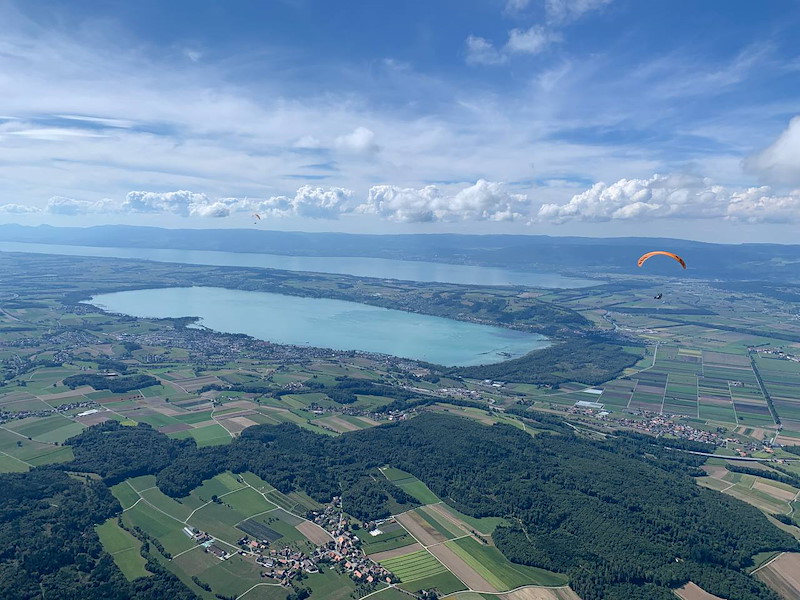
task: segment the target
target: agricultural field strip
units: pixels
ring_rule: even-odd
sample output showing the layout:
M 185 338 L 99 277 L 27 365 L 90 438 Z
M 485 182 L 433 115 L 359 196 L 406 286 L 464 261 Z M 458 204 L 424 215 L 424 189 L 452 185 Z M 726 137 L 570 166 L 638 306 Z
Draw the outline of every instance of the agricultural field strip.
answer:
M 191 551 L 203 547 L 200 545 L 195 545 L 190 548 L 186 550 L 182 551 L 177 554 L 173 555 L 173 560 Z
M 241 520 L 233 526 L 236 527 L 245 521 L 278 510 L 285 510 L 280 507 L 276 506 L 277 507 L 264 511 L 260 512 Z M 238 491 L 240 490 L 235 490 Z
M 754 575 L 757 572 L 766 567 L 779 558 L 786 553 L 784 552 L 780 552 L 780 553 L 773 557 L 757 568 L 750 572 L 750 575 Z
M 458 537 L 428 545 L 424 544 L 409 531 L 405 528 L 406 531 L 416 542 L 445 567 L 445 569 L 465 585 L 467 589 L 456 593 L 469 592 L 490 594 L 498 596 L 497 592 L 476 590 L 472 589 L 467 585 L 442 561 L 434 554 L 429 551 L 429 548 L 445 544 L 449 541 L 454 541 L 470 537 L 474 537 L 470 534 L 466 534 Z M 513 589 L 502 592 L 502 594 L 508 594 L 520 590 L 530 588 L 567 589 L 569 586 L 546 586 L 533 584 L 518 587 Z M 411 509 L 393 516 L 393 518 L 413 511 L 417 509 Z M 432 506 L 444 504 L 443 500 L 427 506 Z
M 639 381 L 638 380 L 634 380 L 634 385 L 632 389 L 631 388 L 630 396 L 627 403 L 626 408 L 630 408 L 630 405 L 633 399 L 635 393 L 638 386 Z M 641 372 L 640 370 L 636 373 Z
M 568 590 L 574 594 L 574 592 L 568 585 L 554 586 L 548 586 L 532 584 L 528 585 L 523 585 L 515 588 L 500 592 L 490 591 L 483 591 L 467 589 L 454 592 L 447 594 L 447 598 L 461 594 L 474 593 L 494 596 L 498 598 L 502 596 L 505 597 L 515 592 L 527 589 L 563 590 Z M 366 598 L 366 596 L 360 599 Z
M 269 500 L 264 492 L 262 492 L 254 487 L 242 477 L 242 481 L 246 488 L 252 489 L 263 497 L 265 501 L 269 502 L 271 504 L 276 504 Z M 312 524 L 318 527 L 333 539 L 333 536 L 328 532 L 311 521 L 289 510 L 284 508 L 283 510 L 302 520 Z M 276 508 L 266 512 L 270 512 L 278 509 L 282 507 L 276 505 Z M 245 489 L 244 487 L 239 489 Z M 264 514 L 263 512 L 258 514 Z M 259 515 L 253 515 L 254 517 Z
M 29 439 L 28 438 L 28 437 L 18 432 L 11 429 L 9 429 L 3 426 L 0 426 L 0 429 L 2 429 L 19 437 L 25 440 Z M 52 442 L 43 441 L 39 440 L 34 440 L 40 443 L 47 444 L 51 445 L 55 447 L 56 445 Z
M 212 420 L 223 428 L 231 437 L 231 438 L 235 438 L 235 435 L 229 430 L 218 420 L 214 417 L 214 413 L 218 406 L 214 406 L 211 411 L 211 415 L 210 415 Z
M 277 583 L 265 583 L 264 582 L 255 584 L 240 595 L 236 596 L 236 600 L 243 598 L 247 594 L 253 590 L 259 587 L 268 586 L 280 586 L 283 584 Z M 383 591 L 382 589 L 377 591 Z M 366 596 L 363 597 L 366 598 Z
M 738 485 L 740 490 L 742 489 L 743 485 L 741 479 L 731 482 L 727 480 L 709 474 L 709 479 L 713 479 L 729 485 L 719 490 L 722 494 L 734 488 Z M 800 491 L 797 492 L 792 500 L 784 499 L 779 499 L 765 491 L 775 502 L 786 504 L 789 510 L 788 515 L 793 514 L 794 507 L 793 503 L 800 497 Z M 756 476 L 749 476 L 752 477 L 751 486 L 746 486 L 746 482 L 744 485 L 749 489 L 757 492 L 761 490 L 754 487 L 756 483 L 763 479 L 763 483 L 767 486 L 770 486 L 769 480 L 764 479 Z M 747 502 L 747 499 L 739 498 L 741 500 Z
M 199 507 L 193 510 L 189 515 L 185 521 L 181 521 L 185 524 L 188 524 L 188 521 L 193 517 L 195 513 L 209 505 L 215 503 L 212 501 L 208 501 Z M 218 498 L 222 498 L 226 496 L 240 491 L 246 487 L 242 487 L 232 491 L 226 492 L 217 496 Z M 147 490 L 142 490 L 143 492 Z
M 461 582 L 465 587 L 465 588 L 469 589 L 469 586 L 465 584 L 462 580 L 455 575 L 449 567 L 434 554 L 429 551 L 427 546 L 421 543 L 419 539 L 406 529 L 406 531 L 415 541 L 417 543 L 424 548 L 425 552 L 432 556 L 443 566 L 445 570 L 449 572 Z M 409 513 L 415 509 L 411 509 L 411 510 L 400 513 L 398 515 L 394 515 L 394 517 L 398 516 L 402 514 Z
M 731 387 L 731 381 L 727 381 L 728 389 L 729 394 L 731 398 L 731 404 L 734 415 L 735 421 L 738 426 L 739 420 L 738 415 L 736 409 L 736 402 L 732 399 L 734 398 L 733 391 Z
M 33 467 L 36 466 L 20 458 L 15 457 L 9 454 L 2 451 L 0 451 L 0 454 L 4 455 L 12 459 L 22 463 L 29 466 L 29 467 Z
M 383 592 L 389 589 L 396 589 L 401 592 L 409 594 L 397 586 L 397 584 L 390 584 L 385 587 L 380 588 L 361 597 L 359 600 L 364 600 L 369 597 Z M 237 600 L 243 596 L 243 594 L 237 598 Z
M 123 512 L 125 512 L 133 508 L 140 502 L 144 500 L 145 499 L 140 496 L 132 505 L 127 508 L 123 509 L 122 513 Z

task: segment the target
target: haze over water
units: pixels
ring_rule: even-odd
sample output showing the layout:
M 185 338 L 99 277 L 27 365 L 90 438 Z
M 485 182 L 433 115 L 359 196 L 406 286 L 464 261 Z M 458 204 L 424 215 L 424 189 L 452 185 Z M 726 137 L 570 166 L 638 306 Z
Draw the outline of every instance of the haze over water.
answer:
M 81 246 L 8 242 L 0 242 L 0 251 L 123 258 L 147 260 L 161 262 L 223 266 L 253 267 L 310 272 L 345 274 L 361 277 L 414 281 L 496 286 L 511 285 L 545 288 L 578 288 L 596 285 L 603 282 L 569 277 L 553 273 L 539 273 L 523 272 L 493 267 L 462 265 L 365 257 L 322 257 L 294 256 L 197 250 Z
M 88 302 L 109 311 L 140 317 L 200 317 L 202 326 L 225 333 L 242 333 L 275 343 L 383 353 L 451 366 L 461 366 L 493 363 L 521 356 L 533 350 L 549 346 L 546 338 L 541 335 L 331 299 L 298 297 L 278 294 L 207 287 L 151 289 L 120 292 L 95 296 Z

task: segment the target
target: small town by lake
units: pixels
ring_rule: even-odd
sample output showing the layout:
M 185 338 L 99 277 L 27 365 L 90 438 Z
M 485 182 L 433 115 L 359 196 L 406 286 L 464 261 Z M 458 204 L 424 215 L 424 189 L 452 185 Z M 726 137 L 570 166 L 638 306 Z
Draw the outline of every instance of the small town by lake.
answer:
M 198 317 L 200 325 L 219 332 L 245 334 L 275 343 L 381 353 L 450 366 L 463 366 L 494 363 L 518 357 L 549 345 L 546 337 L 537 334 L 331 299 L 298 297 L 278 294 L 207 287 L 147 289 L 95 295 L 88 302 L 110 312 L 146 318 Z

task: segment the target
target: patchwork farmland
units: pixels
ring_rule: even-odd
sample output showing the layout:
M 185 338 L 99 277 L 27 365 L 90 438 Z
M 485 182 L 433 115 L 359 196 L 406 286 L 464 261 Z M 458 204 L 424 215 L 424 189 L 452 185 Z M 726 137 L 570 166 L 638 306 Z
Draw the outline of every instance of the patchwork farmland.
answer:
M 774 419 L 765 392 L 769 395 L 777 415 L 786 428 L 800 431 L 800 363 L 763 357 L 757 354 L 730 353 L 660 345 L 655 348 L 655 355 L 651 363 L 634 372 L 596 387 L 603 393 L 591 395 L 580 391 L 549 394 L 543 397 L 547 402 L 558 405 L 573 405 L 578 399 L 600 402 L 610 411 L 638 410 L 699 420 L 710 423 L 739 425 L 752 428 L 776 428 L 777 424 Z
M 573 594 L 566 586 L 566 579 L 564 575 L 511 563 L 491 542 L 491 532 L 505 520 L 498 518 L 475 518 L 464 515 L 440 500 L 435 500 L 422 506 L 399 514 L 379 525 L 380 534 L 365 536 L 364 549 L 369 556 L 391 570 L 402 579 L 401 587 L 411 592 L 423 589 L 435 589 L 442 595 L 461 591 L 494 594 L 519 587 L 549 591 L 541 598 L 558 598 L 557 591 L 564 590 Z M 393 467 L 385 467 L 380 470 L 392 483 L 407 490 L 423 483 L 409 474 Z

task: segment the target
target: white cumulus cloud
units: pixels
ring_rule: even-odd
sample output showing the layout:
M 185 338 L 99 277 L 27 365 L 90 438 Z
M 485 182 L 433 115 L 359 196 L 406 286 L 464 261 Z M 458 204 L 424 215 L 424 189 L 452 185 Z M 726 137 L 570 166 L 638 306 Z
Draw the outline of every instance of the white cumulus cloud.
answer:
M 563 37 L 560 30 L 570 23 L 579 19 L 587 13 L 601 9 L 613 0 L 544 0 L 544 9 L 547 25 L 536 24 L 526 29 L 515 28 L 508 31 L 508 38 L 504 46 L 497 46 L 490 40 L 474 35 L 468 36 L 466 40 L 466 63 L 474 65 L 498 65 L 506 63 L 515 54 L 540 54 L 553 44 L 562 41 Z M 507 0 L 504 10 L 507 14 L 517 15 L 529 6 L 531 0 Z
M 758 173 L 765 181 L 793 185 L 800 184 L 800 116 L 792 119 L 788 126 L 775 142 L 758 154 L 745 162 L 747 169 Z
M 169 213 L 184 216 L 197 216 L 206 211 L 208 206 L 214 204 L 205 194 L 182 190 L 171 192 L 160 192 L 134 191 L 128 192 L 125 200 L 122 204 L 122 210 L 127 212 L 144 213 Z
M 751 223 L 785 223 L 800 222 L 800 190 L 795 190 L 787 194 L 776 195 L 769 186 L 756 187 L 732 194 L 726 215 L 729 219 Z
M 41 212 L 41 209 L 37 207 L 28 205 L 10 203 L 8 204 L 0 205 L 0 213 L 7 214 L 21 214 L 36 213 Z
M 503 183 L 491 182 L 481 179 L 471 186 L 463 189 L 452 195 L 447 195 L 436 186 L 432 185 L 417 189 L 386 185 L 373 186 L 369 192 L 367 201 L 358 207 L 358 212 L 377 215 L 385 219 L 404 223 L 446 221 L 510 221 L 523 218 L 528 214 L 529 204 L 527 196 L 508 192 Z
M 283 217 L 302 217 L 320 219 L 336 219 L 340 214 L 353 211 L 350 201 L 354 192 L 343 188 L 330 188 L 314 187 L 306 185 L 299 188 L 293 197 L 281 196 L 275 196 L 263 201 L 252 200 L 244 203 L 239 207 L 244 210 L 251 210 L 262 216 Z
M 231 212 L 231 206 L 222 201 L 216 201 L 216 202 L 205 204 L 194 204 L 189 207 L 189 216 L 220 218 L 229 216 Z
M 78 215 L 117 212 L 118 208 L 117 204 L 111 200 L 107 199 L 96 201 L 79 200 L 60 196 L 54 196 L 49 199 L 45 207 L 44 212 L 55 215 L 75 216 Z
M 653 218 L 708 219 L 714 218 L 755 223 L 766 222 L 778 222 L 783 223 L 800 221 L 800 190 L 783 195 L 775 193 L 769 186 L 744 190 L 731 190 L 716 184 L 706 178 L 678 175 L 656 175 L 648 179 L 622 179 L 610 185 L 600 182 L 583 192 L 574 196 L 565 204 L 543 204 L 538 211 L 538 220 L 559 223 L 570 221 L 583 221 L 598 222 L 616 220 L 641 220 Z
M 375 133 L 371 130 L 365 127 L 358 127 L 350 133 L 337 137 L 335 143 L 337 148 L 346 152 L 357 154 L 369 155 L 377 153 L 381 149 L 375 142 Z

